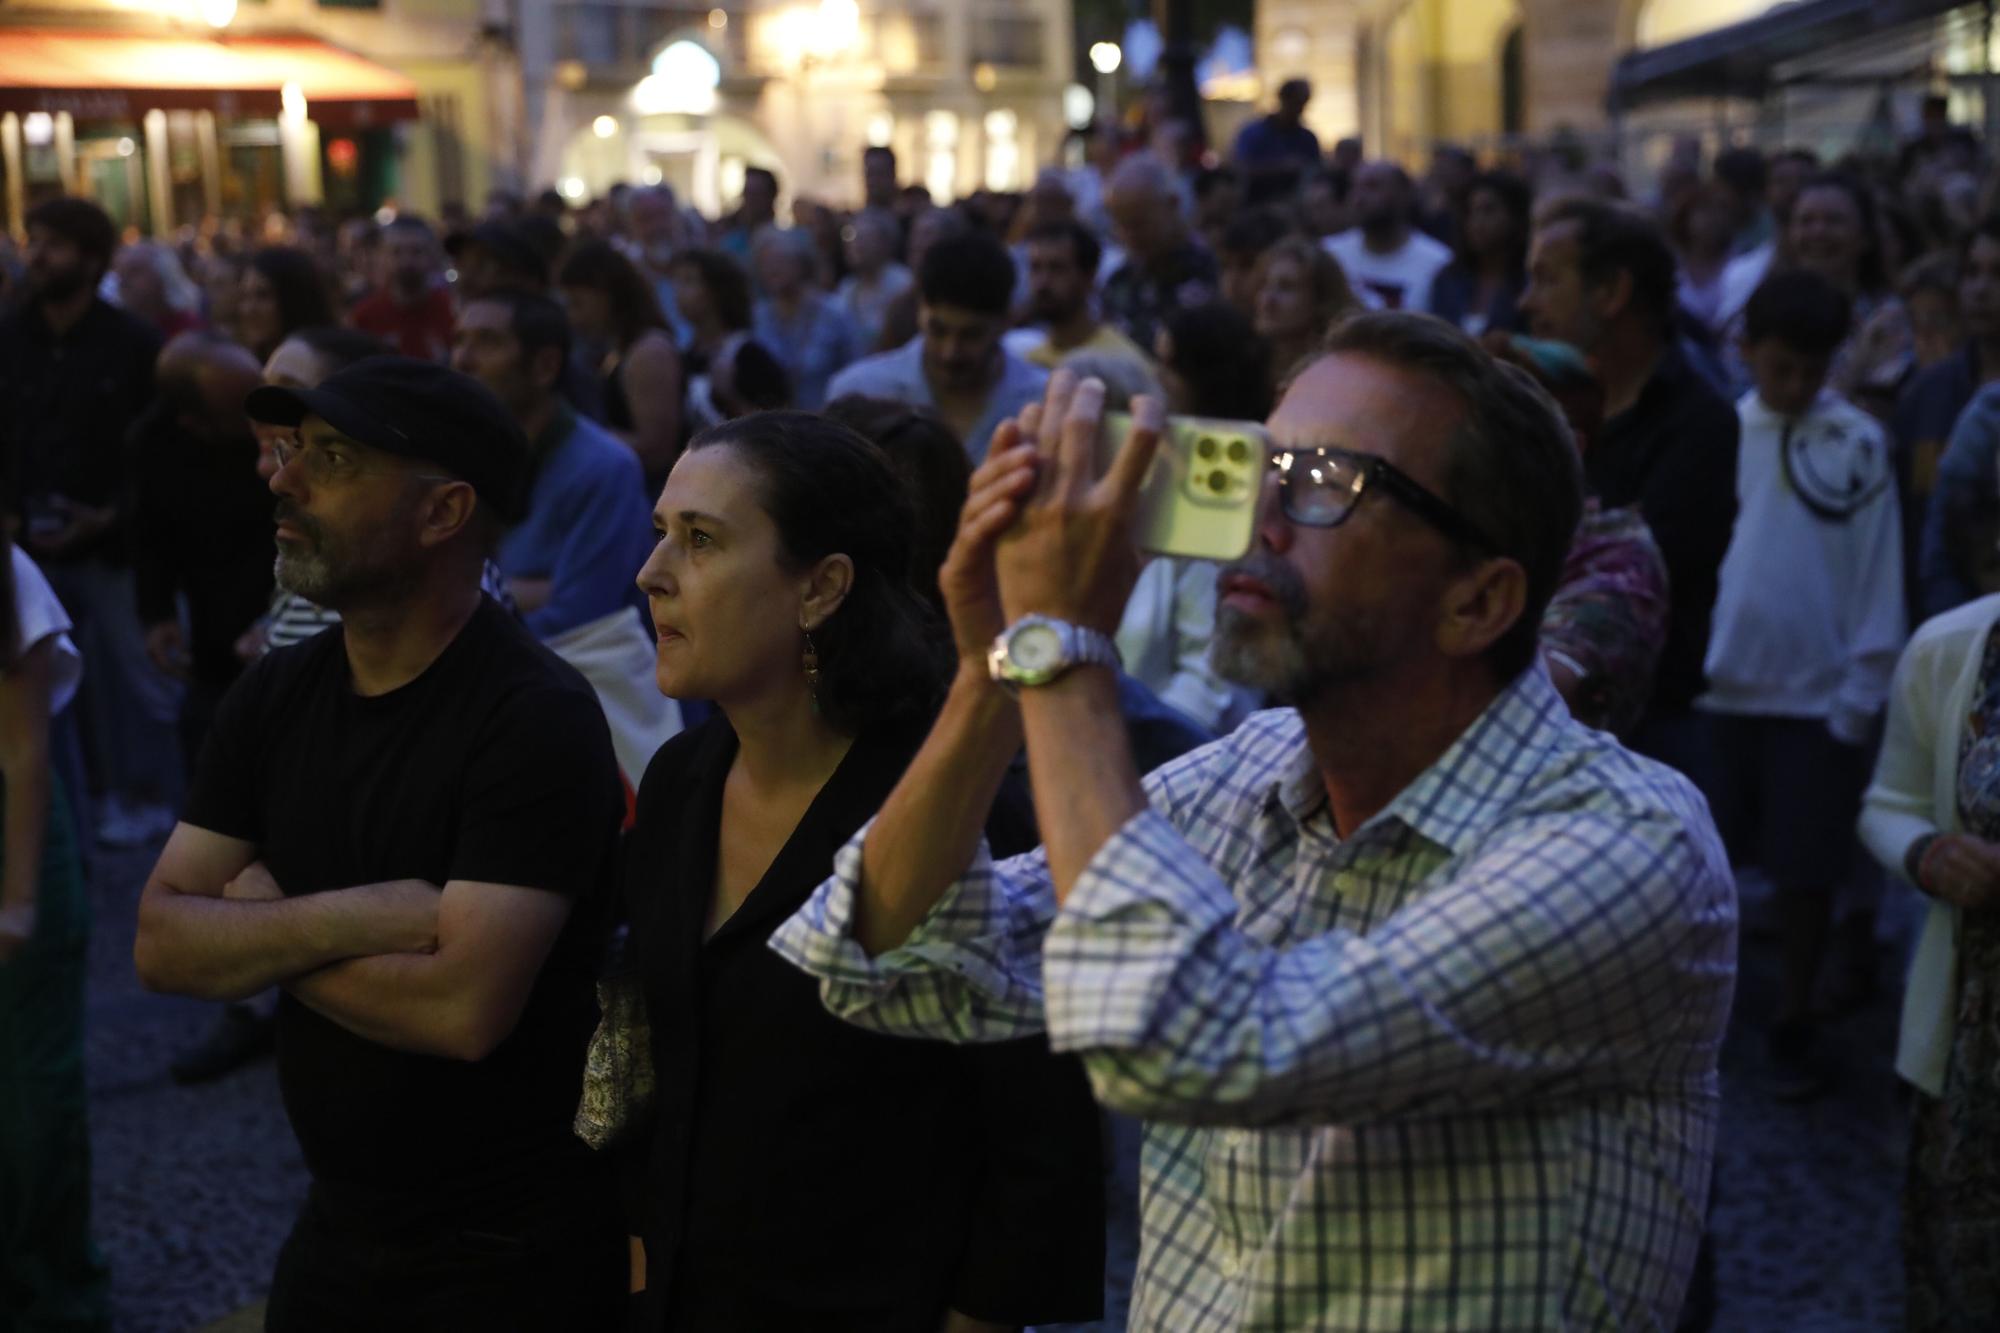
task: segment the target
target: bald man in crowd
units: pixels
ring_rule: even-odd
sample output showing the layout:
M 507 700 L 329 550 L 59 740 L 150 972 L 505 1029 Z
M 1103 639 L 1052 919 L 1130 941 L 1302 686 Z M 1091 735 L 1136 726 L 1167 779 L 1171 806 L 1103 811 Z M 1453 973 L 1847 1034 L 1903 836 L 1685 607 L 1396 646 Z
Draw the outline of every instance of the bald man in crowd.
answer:
M 186 682 L 179 732 L 184 761 L 192 766 L 217 702 L 242 668 L 233 644 L 269 605 L 273 584 L 272 497 L 256 470 L 258 448 L 241 404 L 261 380 L 261 367 L 252 352 L 208 331 L 178 335 L 162 350 L 155 371 L 159 392 L 153 407 L 134 427 L 136 598 L 152 667 Z
M 1219 272 L 1216 260 L 1191 233 L 1172 171 L 1157 157 L 1143 152 L 1121 162 L 1110 178 L 1105 203 L 1115 239 L 1127 258 L 1106 282 L 1101 297 L 1103 317 L 1148 353 L 1154 349 L 1158 330 L 1172 312 L 1218 299 Z

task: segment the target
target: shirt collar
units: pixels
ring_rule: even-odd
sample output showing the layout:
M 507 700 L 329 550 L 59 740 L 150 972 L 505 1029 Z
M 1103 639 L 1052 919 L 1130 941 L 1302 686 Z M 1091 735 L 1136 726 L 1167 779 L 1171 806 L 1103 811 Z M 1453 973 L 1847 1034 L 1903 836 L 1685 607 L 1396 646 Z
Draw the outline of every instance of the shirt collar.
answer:
M 1372 818 L 1348 836 L 1348 841 L 1394 820 L 1456 856 L 1465 853 L 1502 815 L 1536 770 L 1570 713 L 1539 661 L 1506 686 L 1443 755 Z M 1325 792 L 1302 727 L 1293 750 L 1280 764 L 1267 790 L 1267 806 L 1275 803 L 1302 826 L 1326 804 Z

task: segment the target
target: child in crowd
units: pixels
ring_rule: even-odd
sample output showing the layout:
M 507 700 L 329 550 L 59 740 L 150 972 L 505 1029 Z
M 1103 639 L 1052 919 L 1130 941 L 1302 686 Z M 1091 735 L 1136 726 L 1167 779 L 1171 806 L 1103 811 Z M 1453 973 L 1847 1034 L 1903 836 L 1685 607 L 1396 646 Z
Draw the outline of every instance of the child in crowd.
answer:
M 1828 944 L 1835 892 L 1852 870 L 1857 812 L 1870 767 L 1871 741 L 1905 632 L 1900 521 L 1888 443 L 1874 419 L 1825 386 L 1830 364 L 1851 323 L 1849 299 L 1821 276 L 1795 269 L 1766 279 L 1746 306 L 1742 350 L 1756 386 L 1738 402 L 1741 436 L 1736 482 L 1739 510 L 1723 565 L 1706 663 L 1709 690 L 1697 705 L 1711 715 L 1714 749 L 1707 795 L 1734 860 L 1758 865 L 1775 886 L 1783 944 L 1782 987 L 1771 1035 L 1774 1093 L 1796 1098 L 1816 1092 L 1818 1083 L 1811 1060 L 1813 986 Z

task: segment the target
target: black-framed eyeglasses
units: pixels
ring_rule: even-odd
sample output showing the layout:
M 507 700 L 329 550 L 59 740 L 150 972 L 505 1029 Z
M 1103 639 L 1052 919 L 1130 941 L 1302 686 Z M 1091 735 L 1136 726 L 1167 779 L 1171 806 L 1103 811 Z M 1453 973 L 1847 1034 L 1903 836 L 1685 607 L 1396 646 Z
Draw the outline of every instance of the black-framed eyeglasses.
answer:
M 1272 456 L 1272 466 L 1277 473 L 1282 511 L 1287 519 L 1304 527 L 1335 528 L 1352 514 L 1369 488 L 1380 486 L 1386 493 L 1451 539 L 1489 551 L 1495 545 L 1454 507 L 1381 457 L 1335 448 L 1323 447 L 1298 450 L 1277 450 Z

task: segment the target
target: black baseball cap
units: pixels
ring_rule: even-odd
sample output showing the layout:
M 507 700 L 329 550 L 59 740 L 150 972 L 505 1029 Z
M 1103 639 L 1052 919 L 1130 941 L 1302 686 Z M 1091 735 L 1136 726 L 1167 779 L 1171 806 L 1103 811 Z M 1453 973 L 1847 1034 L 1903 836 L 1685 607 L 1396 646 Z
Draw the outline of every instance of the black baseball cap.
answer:
M 509 523 L 525 515 L 531 447 L 519 426 L 494 394 L 477 380 L 437 363 L 402 356 L 384 355 L 364 359 L 329 376 L 317 388 L 297 390 L 273 385 L 258 387 L 247 396 L 244 408 L 253 421 L 295 428 L 310 414 L 357 442 L 401 457 L 436 463 L 471 484 L 479 497 Z

